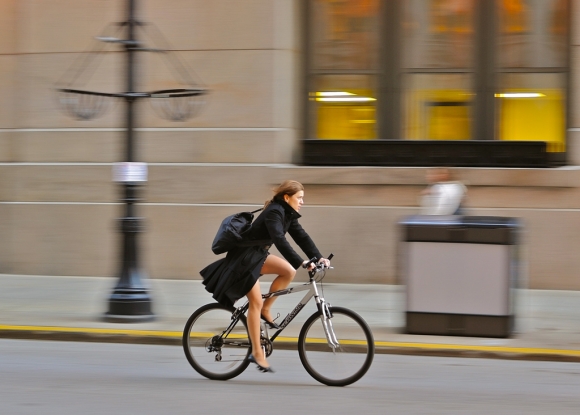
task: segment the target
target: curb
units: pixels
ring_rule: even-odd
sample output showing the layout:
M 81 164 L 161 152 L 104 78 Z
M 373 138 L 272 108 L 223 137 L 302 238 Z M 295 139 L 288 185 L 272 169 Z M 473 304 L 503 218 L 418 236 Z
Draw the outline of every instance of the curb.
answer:
M 162 331 L 131 330 L 125 329 L 107 329 L 68 327 L 46 326 L 16 326 L 0 325 L 0 338 L 5 339 L 42 340 L 62 341 L 85 342 L 119 343 L 138 344 L 175 345 L 181 345 L 181 333 L 176 332 Z
M 580 350 L 566 349 L 555 349 L 532 347 L 481 346 L 448 344 L 420 343 L 375 341 L 375 353 L 380 354 L 390 354 L 428 356 L 481 358 L 520 360 L 575 362 L 580 363 Z M 115 343 L 138 344 L 171 345 L 181 346 L 182 332 L 170 331 L 97 328 L 44 326 L 30 326 L 0 325 L 0 338 L 9 339 L 43 340 L 62 341 Z M 297 338 L 289 337 L 278 337 L 275 342 L 276 349 L 296 350 Z
M 580 363 L 580 350 L 566 349 L 554 349 L 535 347 L 482 346 L 449 344 L 413 343 L 397 342 L 387 342 L 375 341 L 377 353 L 430 356 L 480 358 L 511 360 L 545 361 L 574 362 Z

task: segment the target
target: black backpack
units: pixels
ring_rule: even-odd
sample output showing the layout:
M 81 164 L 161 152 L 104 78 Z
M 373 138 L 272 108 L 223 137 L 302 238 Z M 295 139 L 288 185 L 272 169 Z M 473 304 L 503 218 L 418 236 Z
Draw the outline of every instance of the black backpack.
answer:
M 237 246 L 241 245 L 246 246 L 259 245 L 268 241 L 257 241 L 245 242 L 243 241 L 244 233 L 250 229 L 254 217 L 254 213 L 261 211 L 263 208 L 250 212 L 242 212 L 231 215 L 227 217 L 223 220 L 213 241 L 212 246 L 212 250 L 214 254 L 218 255 L 226 252 Z

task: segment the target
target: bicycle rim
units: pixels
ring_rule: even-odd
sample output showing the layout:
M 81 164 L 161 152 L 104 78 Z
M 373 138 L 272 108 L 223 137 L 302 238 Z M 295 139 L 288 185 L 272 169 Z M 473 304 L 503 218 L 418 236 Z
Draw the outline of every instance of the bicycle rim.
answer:
M 241 316 L 234 328 L 226 334 L 221 336 L 232 321 L 233 308 L 226 308 L 217 303 L 213 303 L 202 307 L 193 313 L 187 322 L 184 331 L 182 341 L 186 357 L 194 369 L 200 374 L 210 379 L 217 380 L 227 380 L 239 375 L 246 369 L 249 364 L 247 358 L 251 351 L 245 316 Z
M 331 386 L 345 386 L 353 383 L 360 379 L 370 368 L 374 355 L 374 341 L 371 330 L 363 319 L 359 315 L 348 309 L 332 306 L 331 311 L 333 316 L 331 320 L 333 329 L 340 346 L 334 348 L 330 347 L 325 334 L 322 321 L 322 314 L 318 311 L 308 319 L 300 332 L 298 347 L 300 359 L 305 369 L 313 378 L 322 383 Z

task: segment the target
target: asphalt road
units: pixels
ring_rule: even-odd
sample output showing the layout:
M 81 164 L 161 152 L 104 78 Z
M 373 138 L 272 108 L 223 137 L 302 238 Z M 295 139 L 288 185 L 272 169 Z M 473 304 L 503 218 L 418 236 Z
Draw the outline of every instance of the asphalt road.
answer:
M 312 379 L 302 367 L 296 351 L 275 350 L 269 361 L 277 371 L 273 374 L 263 374 L 251 367 L 236 379 L 224 382 L 211 381 L 201 377 L 190 367 L 180 347 L 168 346 L 13 340 L 0 340 L 0 415 L 50 414 L 68 415 L 115 414 L 234 414 L 238 415 L 272 413 L 278 415 L 301 414 L 487 414 L 578 414 L 580 410 L 580 363 L 570 363 L 391 355 L 377 355 L 371 369 L 363 379 L 349 387 L 337 388 L 325 386 Z

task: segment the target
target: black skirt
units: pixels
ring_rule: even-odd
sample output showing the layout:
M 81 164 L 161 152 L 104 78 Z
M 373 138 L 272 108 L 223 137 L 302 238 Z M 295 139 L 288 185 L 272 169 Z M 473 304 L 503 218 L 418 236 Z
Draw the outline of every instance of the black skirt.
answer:
M 253 287 L 260 276 L 261 270 L 268 254 L 268 247 L 260 246 L 253 246 L 251 247 L 239 247 L 229 251 L 225 257 L 209 265 L 200 271 L 206 290 L 211 293 L 216 301 L 225 306 L 232 306 L 239 299 L 245 296 Z

